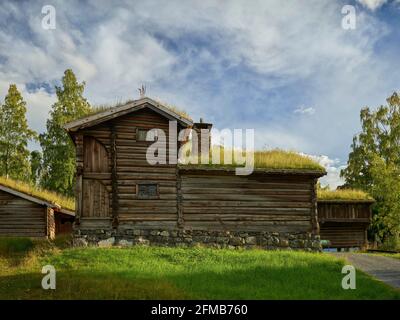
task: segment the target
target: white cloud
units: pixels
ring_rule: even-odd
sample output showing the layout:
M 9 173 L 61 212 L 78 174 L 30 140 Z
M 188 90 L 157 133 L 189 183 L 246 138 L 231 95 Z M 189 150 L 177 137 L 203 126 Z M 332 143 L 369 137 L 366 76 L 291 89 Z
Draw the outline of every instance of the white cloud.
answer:
M 299 114 L 312 115 L 315 113 L 315 109 L 313 107 L 309 107 L 301 106 L 297 108 L 293 111 L 295 114 Z
M 5 21 L 18 21 L 0 30 L 0 97 L 5 94 L 1 84 L 14 82 L 23 88 L 26 83 L 59 81 L 65 68 L 73 68 L 80 80 L 87 81 L 86 94 L 92 103 L 110 103 L 136 97 L 138 85 L 147 83 L 148 94 L 174 104 L 183 106 L 197 119 L 201 116 L 210 121 L 217 127 L 256 128 L 258 147 L 265 145 L 344 158 L 353 134 L 357 131 L 359 109 L 365 105 L 377 105 L 384 102 L 385 97 L 398 86 L 400 75 L 392 71 L 397 60 L 383 59 L 374 52 L 374 45 L 388 34 L 388 27 L 366 10 L 357 14 L 357 30 L 346 31 L 341 28 L 341 3 L 329 0 L 314 0 L 284 4 L 279 0 L 243 2 L 239 1 L 224 2 L 206 1 L 185 2 L 172 0 L 160 10 L 160 1 L 124 2 L 111 5 L 106 2 L 90 1 L 85 5 L 77 1 L 53 2 L 57 12 L 57 30 L 50 31 L 41 29 L 41 5 L 27 3 L 20 7 L 11 2 L 0 9 L 0 17 Z M 54 98 L 43 91 L 25 93 L 29 107 L 28 118 L 36 130 L 43 130 L 46 114 Z M 284 100 L 272 101 L 277 89 L 284 97 L 287 86 L 299 86 L 295 102 Z M 300 107 L 294 113 L 314 116 L 296 117 L 290 107 L 305 104 L 319 107 L 317 112 L 311 107 Z M 257 94 L 246 96 L 248 87 Z M 219 83 L 216 89 L 209 83 Z
M 377 9 L 387 2 L 387 0 L 357 0 L 357 2 L 358 2 L 367 8 L 373 11 Z
M 315 156 L 317 155 L 306 155 L 314 160 L 324 167 L 327 173 L 326 175 L 319 179 L 322 186 L 329 186 L 330 189 L 335 190 L 339 186 L 344 184 L 344 179 L 340 177 L 340 171 L 347 166 L 341 164 L 339 159 L 332 159 L 325 155 Z
M 56 100 L 56 94 L 50 94 L 42 88 L 34 92 L 28 92 L 24 86 L 22 86 L 22 94 L 29 107 L 27 111 L 27 117 L 29 121 L 29 125 L 33 128 L 37 128 L 38 132 L 43 132 L 46 125 L 46 121 L 43 121 L 47 118 L 51 107 Z
M 128 20 L 132 17 L 126 12 L 121 16 L 117 15 L 111 20 L 103 24 L 93 36 L 97 40 L 93 45 L 92 60 L 97 66 L 99 75 L 93 80 L 89 89 L 95 98 L 104 102 L 108 99 L 118 96 L 122 99 L 132 98 L 132 96 L 136 96 L 138 84 L 143 82 L 150 83 L 157 81 L 159 79 L 164 79 L 172 76 L 171 68 L 176 61 L 174 55 L 167 51 L 160 42 L 153 37 L 146 33 L 136 35 L 126 36 L 133 28 Z

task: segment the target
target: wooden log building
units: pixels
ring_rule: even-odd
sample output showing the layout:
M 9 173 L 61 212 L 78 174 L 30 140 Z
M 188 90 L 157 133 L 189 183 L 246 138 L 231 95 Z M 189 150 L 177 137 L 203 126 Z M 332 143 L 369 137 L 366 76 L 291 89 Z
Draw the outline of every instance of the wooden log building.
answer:
M 1 184 L 0 185 L 0 236 L 16 236 L 38 238 L 47 238 L 52 239 L 58 234 L 71 232 L 74 218 L 74 212 L 63 208 L 58 205 Z
M 318 200 L 318 217 L 320 228 L 320 234 L 321 240 L 327 241 L 326 247 L 343 249 L 346 248 L 360 248 L 364 249 L 368 247 L 367 230 L 371 221 L 371 206 L 374 202 L 374 200 L 343 200 Z
M 160 103 L 145 97 L 69 123 L 65 127 L 75 144 L 77 172 L 75 238 L 77 244 L 97 243 L 106 239 L 118 243 L 160 243 L 170 245 L 194 245 L 199 243 L 219 247 L 253 246 L 258 245 L 266 248 L 287 247 L 320 250 L 319 227 L 317 215 L 316 182 L 319 177 L 325 174 L 322 170 L 288 169 L 257 169 L 249 176 L 236 176 L 233 168 L 174 164 L 149 164 L 146 158 L 146 151 L 153 142 L 146 141 L 146 132 L 152 128 L 163 129 L 168 142 L 170 121 L 177 122 L 175 137 L 181 131 L 211 129 L 211 124 L 195 123 Z M 164 151 L 168 154 L 170 148 L 168 143 Z M 178 148 L 185 142 L 178 142 Z
M 171 245 L 184 245 L 205 244 L 218 247 L 257 246 L 268 248 L 291 248 L 320 250 L 320 239 L 327 241 L 330 248 L 367 247 L 367 231 L 371 218 L 371 205 L 374 200 L 328 199 L 317 199 L 316 187 L 317 179 L 326 173 L 315 169 L 284 169 L 256 168 L 249 176 L 237 176 L 233 167 L 219 166 L 170 164 L 150 164 L 146 158 L 146 152 L 153 141 L 146 141 L 147 132 L 154 128 L 163 130 L 167 144 L 160 152 L 170 153 L 169 135 L 172 131 L 175 140 L 181 130 L 184 138 L 177 142 L 178 148 L 187 142 L 190 131 L 210 130 L 212 125 L 208 123 L 196 123 L 162 104 L 149 98 L 142 98 L 72 122 L 65 126 L 76 146 L 77 183 L 76 190 L 76 211 L 72 212 L 51 202 L 14 189 L 0 183 L 0 236 L 21 236 L 54 238 L 56 234 L 70 233 L 74 222 L 75 239 L 83 243 L 98 243 L 106 239 L 119 243 L 155 243 Z M 170 132 L 170 121 L 177 123 Z M 203 141 L 198 140 L 198 149 Z M 172 158 L 177 158 L 177 154 L 172 154 Z

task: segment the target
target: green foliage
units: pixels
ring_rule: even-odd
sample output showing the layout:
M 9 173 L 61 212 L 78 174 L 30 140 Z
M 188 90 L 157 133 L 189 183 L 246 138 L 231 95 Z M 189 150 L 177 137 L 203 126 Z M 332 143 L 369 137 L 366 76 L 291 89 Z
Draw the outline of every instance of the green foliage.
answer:
M 376 209 L 378 214 L 374 215 L 374 224 L 377 226 L 378 234 L 384 241 L 386 241 L 392 238 L 399 239 L 400 231 L 400 164 L 395 164 L 391 162 L 385 162 L 383 158 L 377 156 L 372 160 L 371 173 L 374 182 L 371 188 L 372 192 L 377 200 Z
M 0 175 L 8 176 L 22 180 L 30 180 L 29 150 L 27 149 L 28 141 L 36 138 L 35 132 L 29 129 L 26 118 L 26 103 L 23 99 L 15 84 L 11 84 L 9 88 L 8 93 L 5 98 L 4 104 L 0 106 Z
M 44 251 L 34 259 L 13 266 L 0 260 L 0 299 L 400 299 L 399 292 L 357 270 L 357 290 L 343 290 L 341 284 L 343 276 L 341 272 L 345 262 L 327 254 L 285 251 L 241 250 L 194 248 L 131 247 L 133 248 L 110 248 L 56 249 Z M 52 264 L 57 269 L 57 290 L 43 290 L 40 285 L 43 275 L 38 271 L 45 264 Z
M 40 181 L 40 177 L 42 170 L 42 155 L 40 151 L 35 150 L 30 153 L 30 160 L 31 176 L 30 181 L 35 185 Z
M 395 93 L 387 99 L 387 105 L 381 106 L 376 110 L 372 111 L 368 108 L 362 109 L 360 114 L 362 129 L 361 133 L 354 137 L 352 145 L 352 150 L 349 156 L 347 168 L 343 170 L 341 174 L 346 180 L 347 185 L 354 188 L 359 188 L 366 191 L 371 194 L 376 201 L 376 207 L 374 211 L 378 212 L 374 217 L 374 223 L 373 227 L 377 232 L 379 237 L 384 241 L 391 237 L 399 238 L 400 232 L 400 122 L 400 99 L 397 93 Z
M 389 237 L 378 249 L 390 251 L 395 251 L 400 252 L 400 239 L 397 237 Z M 388 254 L 388 256 L 391 256 L 396 258 L 400 258 L 400 253 L 398 254 Z
M 73 71 L 69 69 L 64 72 L 61 87 L 56 87 L 56 93 L 58 100 L 52 107 L 50 117 L 47 121 L 47 132 L 40 135 L 40 141 L 43 152 L 43 170 L 41 180 L 41 185 L 45 188 L 50 189 L 69 196 L 73 196 L 75 179 L 75 149 L 71 139 L 63 128 L 64 124 L 89 113 L 91 107 L 83 95 L 85 83 L 78 83 Z
M 56 247 L 60 249 L 64 249 L 69 248 L 72 246 L 73 237 L 72 234 L 57 234 L 55 238 L 52 242 L 52 244 Z
M 34 244 L 32 240 L 28 238 L 18 237 L 0 237 L 0 254 L 3 255 L 8 255 L 16 253 L 26 253 L 34 248 Z

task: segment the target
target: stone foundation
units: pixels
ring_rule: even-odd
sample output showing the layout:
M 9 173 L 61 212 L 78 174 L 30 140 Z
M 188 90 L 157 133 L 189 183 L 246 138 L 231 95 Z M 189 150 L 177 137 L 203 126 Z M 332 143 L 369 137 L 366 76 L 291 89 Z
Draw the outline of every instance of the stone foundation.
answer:
M 74 246 L 89 246 L 87 245 L 106 247 L 116 245 L 120 246 L 149 245 L 183 247 L 204 246 L 216 248 L 227 248 L 231 249 L 242 248 L 259 248 L 271 250 L 287 249 L 288 250 L 321 251 L 320 235 L 314 235 L 310 233 L 289 233 L 267 232 L 212 231 L 192 230 L 170 230 L 152 229 L 154 230 L 122 229 L 93 229 L 84 230 L 78 229 L 74 231 Z

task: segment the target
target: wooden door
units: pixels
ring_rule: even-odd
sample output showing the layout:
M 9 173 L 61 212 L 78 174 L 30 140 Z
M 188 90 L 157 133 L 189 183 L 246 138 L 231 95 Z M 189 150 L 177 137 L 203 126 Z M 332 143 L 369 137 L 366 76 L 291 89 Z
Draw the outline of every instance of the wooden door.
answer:
M 93 178 L 84 178 L 83 183 L 83 208 L 82 217 L 110 217 L 110 196 L 106 186 L 102 180 Z M 87 176 L 92 177 L 91 173 L 95 174 L 98 173 L 109 173 L 109 164 L 108 153 L 105 147 L 99 141 L 92 137 L 84 137 L 84 172 Z

